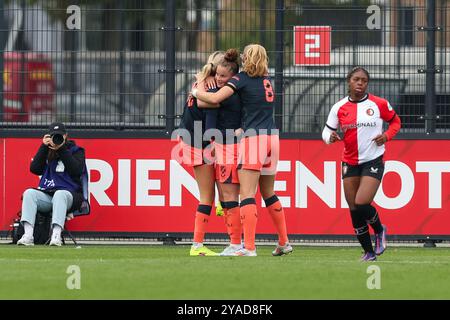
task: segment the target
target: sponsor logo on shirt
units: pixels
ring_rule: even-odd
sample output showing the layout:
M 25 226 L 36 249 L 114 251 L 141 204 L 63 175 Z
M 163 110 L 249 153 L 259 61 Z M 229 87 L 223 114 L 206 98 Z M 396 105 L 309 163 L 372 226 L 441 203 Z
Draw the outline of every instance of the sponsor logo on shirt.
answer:
M 376 122 L 374 121 L 372 122 L 361 122 L 350 124 L 346 124 L 341 126 L 342 130 L 345 131 L 351 129 L 353 129 L 363 127 L 376 127 Z

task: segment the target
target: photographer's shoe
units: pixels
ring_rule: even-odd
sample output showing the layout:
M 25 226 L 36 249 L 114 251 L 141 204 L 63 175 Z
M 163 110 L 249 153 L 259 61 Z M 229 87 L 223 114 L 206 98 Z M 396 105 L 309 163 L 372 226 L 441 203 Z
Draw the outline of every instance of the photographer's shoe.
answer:
M 62 240 L 60 235 L 58 236 L 52 236 L 51 240 L 49 245 L 52 246 L 61 246 L 62 244 Z
M 17 242 L 17 245 L 32 246 L 34 245 L 34 240 L 33 236 L 29 236 L 24 234 Z

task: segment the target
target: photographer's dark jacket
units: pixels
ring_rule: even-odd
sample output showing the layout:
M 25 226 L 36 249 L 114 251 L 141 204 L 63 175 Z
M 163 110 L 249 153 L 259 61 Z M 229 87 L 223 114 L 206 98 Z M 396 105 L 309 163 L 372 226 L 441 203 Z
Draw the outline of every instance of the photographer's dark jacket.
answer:
M 33 159 L 30 166 L 30 170 L 33 174 L 42 175 L 40 180 L 38 189 L 51 195 L 58 190 L 66 190 L 72 193 L 73 199 L 73 203 L 69 211 L 78 210 L 80 207 L 83 199 L 81 183 L 81 177 L 85 164 L 85 153 L 84 149 L 76 145 L 74 141 L 70 140 L 57 150 L 54 159 L 48 160 L 50 149 L 44 144 L 42 144 Z

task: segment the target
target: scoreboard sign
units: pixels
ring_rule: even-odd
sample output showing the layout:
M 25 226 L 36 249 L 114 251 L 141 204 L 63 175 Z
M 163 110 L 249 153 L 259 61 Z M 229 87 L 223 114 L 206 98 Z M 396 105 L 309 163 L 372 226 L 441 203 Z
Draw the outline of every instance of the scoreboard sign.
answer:
M 294 65 L 301 66 L 325 66 L 330 65 L 331 35 L 331 26 L 294 26 Z

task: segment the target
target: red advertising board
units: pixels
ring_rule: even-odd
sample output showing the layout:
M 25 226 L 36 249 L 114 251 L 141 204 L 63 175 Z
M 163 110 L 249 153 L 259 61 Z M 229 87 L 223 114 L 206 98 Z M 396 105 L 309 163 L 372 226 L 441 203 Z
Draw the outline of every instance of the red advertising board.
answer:
M 330 65 L 331 37 L 331 26 L 294 26 L 294 65 L 307 66 L 323 66 Z
M 3 220 L 5 218 L 6 204 L 5 194 L 4 189 L 4 185 L 6 181 L 5 177 L 4 164 L 4 155 L 5 143 L 6 143 L 5 139 L 0 139 L 0 224 L 1 227 L 0 230 L 4 230 L 5 228 L 5 224 Z
M 174 141 L 154 139 L 76 139 L 77 143 L 86 149 L 87 163 L 90 172 L 91 214 L 68 222 L 71 230 L 80 231 L 115 232 L 192 232 L 198 193 L 192 170 L 181 166 L 170 157 Z M 450 140 L 395 140 L 388 143 L 385 157 L 386 169 L 382 185 L 374 201 L 385 224 L 389 226 L 390 234 L 405 235 L 450 235 Z M 310 140 L 282 140 L 279 170 L 276 180 L 277 193 L 285 208 L 289 234 L 315 234 L 320 235 L 353 234 L 348 211 L 341 187 L 340 157 L 343 144 L 337 143 L 328 147 L 322 141 Z M 21 206 L 21 195 L 26 188 L 37 186 L 38 178 L 29 172 L 29 163 L 40 145 L 40 139 L 7 138 L 2 140 L 0 163 L 2 169 L 0 219 L 0 231 L 8 230 L 12 220 Z M 258 196 L 257 201 L 261 212 L 256 232 L 263 234 L 274 234 L 275 230 Z M 210 232 L 225 233 L 223 218 L 212 217 L 209 227 Z

